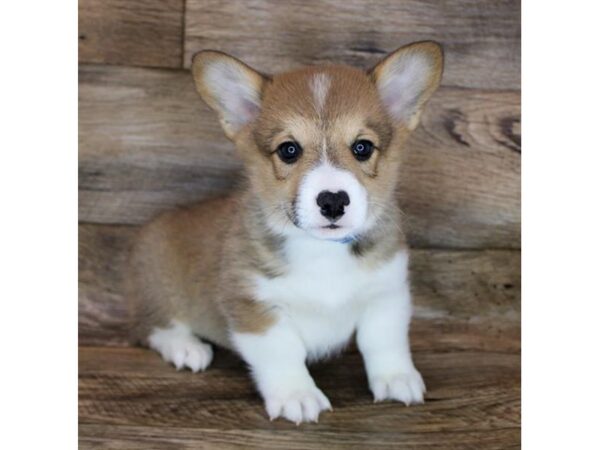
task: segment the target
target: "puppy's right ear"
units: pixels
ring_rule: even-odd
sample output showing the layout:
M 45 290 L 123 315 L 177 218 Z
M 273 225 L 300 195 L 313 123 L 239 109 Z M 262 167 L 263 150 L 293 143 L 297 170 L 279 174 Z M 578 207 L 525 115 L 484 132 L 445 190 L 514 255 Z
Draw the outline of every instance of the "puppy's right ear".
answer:
M 262 94 L 267 78 L 235 58 L 224 53 L 208 50 L 195 54 L 192 60 L 192 70 L 196 88 L 203 99 L 211 108 L 217 112 L 221 124 L 227 136 L 231 139 L 246 125 L 256 119 L 260 111 Z

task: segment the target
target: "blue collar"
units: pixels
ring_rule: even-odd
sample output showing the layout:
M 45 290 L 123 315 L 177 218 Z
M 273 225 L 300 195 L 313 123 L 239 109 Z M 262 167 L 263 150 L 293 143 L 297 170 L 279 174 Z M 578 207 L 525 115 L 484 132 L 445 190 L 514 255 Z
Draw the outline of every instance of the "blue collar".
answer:
M 351 236 L 349 236 L 342 239 L 332 239 L 333 242 L 341 243 L 342 244 L 346 244 L 354 242 L 356 240 L 355 237 Z

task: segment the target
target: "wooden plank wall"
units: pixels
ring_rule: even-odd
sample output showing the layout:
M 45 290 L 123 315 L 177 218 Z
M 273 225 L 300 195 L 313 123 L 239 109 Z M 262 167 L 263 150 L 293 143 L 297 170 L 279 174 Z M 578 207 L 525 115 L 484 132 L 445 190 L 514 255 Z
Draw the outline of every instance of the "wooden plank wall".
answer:
M 216 119 L 195 93 L 188 68 L 192 53 L 207 47 L 232 53 L 263 71 L 279 71 L 307 64 L 337 62 L 367 68 L 387 52 L 417 39 L 437 39 L 446 50 L 446 68 L 441 89 L 435 94 L 419 128 L 409 141 L 398 199 L 407 216 L 405 225 L 414 251 L 412 267 L 418 316 L 425 318 L 487 319 L 496 323 L 498 316 L 517 324 L 520 298 L 520 4 L 518 0 L 441 2 L 434 0 L 379 1 L 341 0 L 79 0 L 80 105 L 79 110 L 80 344 L 123 344 L 124 305 L 120 285 L 120 265 L 136 227 L 160 211 L 231 189 L 241 168 L 232 146 L 223 136 Z
M 117 64 L 156 67 L 181 68 L 183 60 L 183 16 L 184 0 L 79 0 L 79 61 L 86 63 Z
M 362 67 L 369 67 L 385 54 L 399 46 L 412 41 L 432 39 L 442 42 L 446 51 L 446 66 L 443 85 L 473 89 L 516 90 L 520 89 L 520 31 L 519 2 L 514 0 L 481 1 L 477 0 L 444 1 L 434 0 L 406 0 L 400 1 L 378 0 L 308 0 L 231 0 L 226 2 L 219 0 L 188 0 L 186 4 L 185 27 L 185 67 L 189 67 L 191 55 L 203 47 L 222 50 L 244 58 L 250 64 L 265 71 L 284 70 L 301 65 L 320 63 L 346 63 Z

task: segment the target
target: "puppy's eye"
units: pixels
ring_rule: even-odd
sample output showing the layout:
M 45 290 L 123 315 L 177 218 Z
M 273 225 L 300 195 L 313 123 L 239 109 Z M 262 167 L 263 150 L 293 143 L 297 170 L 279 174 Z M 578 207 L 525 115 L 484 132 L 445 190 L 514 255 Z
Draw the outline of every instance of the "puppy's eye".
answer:
M 358 161 L 364 161 L 368 160 L 371 156 L 373 152 L 374 146 L 372 142 L 367 140 L 358 140 L 353 143 L 351 148 L 353 153 L 355 157 Z
M 298 160 L 302 153 L 302 149 L 298 143 L 290 141 L 288 141 L 279 145 L 277 149 L 277 153 L 281 160 L 287 164 L 292 164 Z

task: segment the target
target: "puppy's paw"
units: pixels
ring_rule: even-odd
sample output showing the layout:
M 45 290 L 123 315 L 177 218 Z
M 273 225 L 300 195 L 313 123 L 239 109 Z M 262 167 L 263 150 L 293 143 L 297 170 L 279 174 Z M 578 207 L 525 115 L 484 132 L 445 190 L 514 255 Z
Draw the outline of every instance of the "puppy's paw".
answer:
M 189 368 L 194 373 L 205 370 L 211 362 L 213 357 L 213 351 L 210 345 L 202 342 L 196 338 L 192 338 L 187 340 L 178 342 L 173 342 L 166 352 L 160 352 L 165 360 L 172 363 L 179 370 L 185 368 Z
M 415 368 L 408 371 L 373 376 L 370 380 L 370 388 L 376 402 L 386 400 L 394 400 L 399 401 L 407 405 L 422 403 L 424 402 L 424 395 L 426 388 L 420 373 Z
M 326 396 L 316 386 L 292 391 L 285 394 L 265 396 L 265 404 L 270 420 L 282 417 L 298 425 L 303 422 L 318 422 L 318 418 L 321 411 L 332 409 L 330 402 Z
M 204 343 L 194 335 L 184 325 L 178 324 L 168 329 L 156 329 L 149 337 L 149 341 L 150 347 L 160 353 L 164 360 L 174 365 L 179 370 L 186 367 L 195 372 L 206 369 L 211 362 L 213 357 L 213 351 L 211 345 Z

